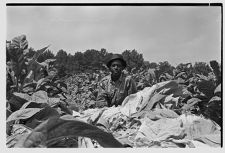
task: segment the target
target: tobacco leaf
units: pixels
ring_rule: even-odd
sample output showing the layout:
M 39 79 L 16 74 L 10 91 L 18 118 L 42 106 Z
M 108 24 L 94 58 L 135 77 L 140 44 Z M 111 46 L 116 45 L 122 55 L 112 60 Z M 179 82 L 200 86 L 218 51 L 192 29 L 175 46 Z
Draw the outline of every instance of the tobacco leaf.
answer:
M 219 84 L 214 91 L 214 94 L 220 96 L 221 96 L 221 84 Z
M 81 121 L 77 120 L 73 120 L 69 119 L 69 120 L 53 117 L 47 120 L 34 129 L 32 133 L 22 142 L 22 147 L 34 147 L 44 143 L 48 147 L 49 147 L 59 141 L 63 138 L 68 137 L 76 137 L 80 136 L 84 137 L 88 137 L 92 139 L 95 139 L 100 145 L 104 147 L 117 148 L 123 147 L 123 145 L 119 142 L 110 134 L 101 130 L 96 127 Z
M 47 104 L 45 104 L 45 105 L 42 109 L 42 110 L 37 113 L 33 116 L 27 120 L 26 121 L 25 125 L 29 127 L 34 129 L 36 127 L 41 123 L 46 120 L 50 118 L 51 117 L 60 117 L 60 115 L 56 109 L 51 107 Z
M 47 92 L 41 90 L 36 92 L 32 95 L 32 101 L 34 101 L 38 103 L 48 103 L 48 96 Z
M 31 101 L 24 103 L 22 107 L 19 109 L 33 108 L 41 108 L 45 106 L 44 104 Z M 47 104 L 46 103 L 46 105 L 47 105 Z
M 27 119 L 31 117 L 37 113 L 41 110 L 43 109 L 39 108 L 28 108 L 26 109 L 21 109 L 14 112 L 7 118 L 7 122 L 14 121 L 14 120 Z
M 31 98 L 28 94 L 20 93 L 16 93 L 16 92 L 12 94 L 12 96 L 9 101 L 8 101 L 11 107 L 12 108 L 10 108 L 12 112 L 13 110 L 13 112 L 20 109 L 24 103 L 29 102 L 27 101 L 31 100 Z

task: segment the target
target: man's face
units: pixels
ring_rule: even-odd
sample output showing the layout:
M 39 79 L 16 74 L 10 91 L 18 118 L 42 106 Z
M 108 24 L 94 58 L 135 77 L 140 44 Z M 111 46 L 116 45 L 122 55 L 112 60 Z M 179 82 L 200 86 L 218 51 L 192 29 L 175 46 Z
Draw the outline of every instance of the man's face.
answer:
M 119 60 L 115 60 L 111 63 L 110 68 L 110 70 L 114 76 L 115 74 L 116 76 L 121 74 L 123 67 L 122 62 Z

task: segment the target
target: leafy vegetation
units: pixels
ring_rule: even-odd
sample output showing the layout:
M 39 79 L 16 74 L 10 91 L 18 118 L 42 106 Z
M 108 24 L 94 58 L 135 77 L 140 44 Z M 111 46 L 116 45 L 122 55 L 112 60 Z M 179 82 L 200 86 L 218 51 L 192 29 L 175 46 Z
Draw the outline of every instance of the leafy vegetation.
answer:
M 6 64 L 7 74 L 7 91 L 6 108 L 7 120 L 6 118 L 7 147 L 82 147 L 81 142 L 85 142 L 86 146 L 99 147 L 126 147 L 117 138 L 113 133 L 126 125 L 131 127 L 133 123 L 133 118 L 119 117 L 113 119 L 109 131 L 104 128 L 98 126 L 95 121 L 85 122 L 76 118 L 73 112 L 82 113 L 86 111 L 98 110 L 102 115 L 105 110 L 100 110 L 96 108 L 95 103 L 98 91 L 98 81 L 109 73 L 104 64 L 105 62 L 112 54 L 103 49 L 99 51 L 91 49 L 84 52 L 85 53 L 77 52 L 73 55 L 67 54 L 66 51 L 60 50 L 55 57 L 49 49 L 48 51 L 48 46 L 36 51 L 30 47 L 28 50 L 28 42 L 25 35 L 13 38 L 13 40 L 7 44 L 6 52 L 7 58 Z M 222 109 L 221 102 L 221 69 L 219 63 L 211 60 L 210 65 L 202 62 L 196 62 L 192 67 L 191 63 L 184 64 L 182 63 L 175 67 L 171 66 L 167 61 L 156 63 L 150 63 L 143 60 L 143 55 L 134 50 L 126 50 L 122 54 L 127 61 L 129 67 L 123 72 L 130 74 L 136 82 L 139 91 L 143 90 L 147 87 L 152 87 L 161 82 L 172 81 L 164 86 L 157 88 L 148 104 L 143 110 L 151 110 L 157 106 L 167 108 L 168 112 L 173 111 L 173 116 L 185 114 L 190 114 L 201 115 L 214 121 L 220 126 L 222 125 L 222 118 L 221 113 Z M 82 137 L 88 137 L 88 140 Z

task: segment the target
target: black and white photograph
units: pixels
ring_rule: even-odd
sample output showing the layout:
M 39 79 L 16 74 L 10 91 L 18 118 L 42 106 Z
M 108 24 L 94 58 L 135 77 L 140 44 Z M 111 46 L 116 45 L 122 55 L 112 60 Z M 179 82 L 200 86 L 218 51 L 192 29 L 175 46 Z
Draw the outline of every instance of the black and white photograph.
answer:
M 223 35 L 223 3 L 210 3 L 205 3 L 6 3 L 6 26 L 5 49 L 6 75 L 3 71 L 6 83 L 6 98 L 3 110 L 6 110 L 6 118 L 2 124 L 6 124 L 6 140 L 5 144 L 6 148 L 162 148 L 223 148 L 223 112 L 222 95 L 223 79 L 222 75 Z

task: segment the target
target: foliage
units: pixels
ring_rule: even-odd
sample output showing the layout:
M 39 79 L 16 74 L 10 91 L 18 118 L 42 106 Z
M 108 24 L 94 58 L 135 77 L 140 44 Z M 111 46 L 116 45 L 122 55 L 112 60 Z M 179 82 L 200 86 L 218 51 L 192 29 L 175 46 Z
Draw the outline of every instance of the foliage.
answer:
M 143 56 L 143 55 L 138 53 L 137 50 L 131 50 L 133 51 L 128 50 L 124 50 L 126 51 L 122 52 L 122 54 L 127 63 L 128 67 L 127 65 L 129 72 L 132 68 L 137 67 L 135 68 L 140 69 L 143 64 L 144 61 Z
M 21 142 L 19 141 L 16 147 L 35 147 L 41 145 L 41 144 L 46 146 L 47 147 L 54 147 L 55 144 L 60 140 L 64 138 L 71 138 L 79 136 L 88 137 L 92 138 L 97 140 L 101 146 L 106 147 L 122 147 L 122 143 L 121 145 L 112 135 L 101 130 L 96 127 L 81 121 L 74 119 L 70 119 L 72 118 L 66 119 L 66 117 L 64 117 L 64 119 L 60 118 L 59 118 L 54 117 L 50 118 L 46 121 L 42 123 L 33 130 L 31 134 L 28 135 L 26 139 Z
M 7 60 L 7 93 L 11 93 L 15 91 L 21 91 L 23 87 L 26 83 L 32 82 L 33 80 L 36 81 L 41 78 L 45 69 L 41 63 L 37 62 L 38 57 L 49 47 L 45 47 L 39 50 L 30 58 L 28 58 L 27 53 L 29 52 L 28 47 L 28 43 L 25 35 L 20 35 L 22 36 L 16 37 L 14 38 L 10 44 L 9 44 L 6 49 L 8 62 Z
M 165 62 L 159 62 L 159 66 L 158 70 L 159 68 L 158 72 L 159 76 L 164 73 L 167 73 L 171 75 L 173 74 L 173 69 L 175 68 L 171 66 L 168 61 L 163 61 Z
M 37 51 L 31 48 L 28 49 L 28 42 L 25 35 L 13 38 L 6 48 L 7 60 L 7 106 L 6 110 L 7 116 L 6 122 L 7 144 L 8 147 L 80 147 L 80 139 L 90 144 L 95 143 L 103 147 L 125 147 L 117 140 L 121 138 L 114 134 L 121 130 L 137 130 L 142 121 L 135 119 L 135 117 L 116 116 L 108 122 L 107 118 L 98 123 L 99 116 L 104 115 L 106 108 L 100 109 L 96 108 L 95 102 L 98 91 L 98 81 L 109 73 L 103 65 L 112 54 L 107 52 L 105 49 L 98 50 L 90 49 L 84 52 L 76 52 L 74 55 L 68 54 L 64 50 L 60 50 L 55 57 L 47 46 Z M 147 105 L 139 108 L 149 112 L 156 109 L 166 109 L 163 115 L 171 114 L 170 117 L 186 114 L 190 114 L 201 115 L 214 121 L 221 126 L 222 124 L 222 118 L 221 114 L 222 110 L 221 75 L 221 69 L 219 65 L 216 61 L 211 61 L 210 66 L 203 62 L 197 62 L 193 67 L 191 63 L 181 63 L 175 68 L 167 61 L 157 63 L 144 61 L 143 56 L 135 50 L 126 50 L 122 53 L 128 64 L 127 73 L 132 76 L 136 82 L 139 92 L 148 89 L 144 87 L 158 87 L 152 93 Z M 95 116 L 97 120 L 90 120 L 86 123 L 71 115 L 75 113 L 79 114 L 94 110 L 100 112 Z M 152 115 L 147 117 L 156 119 L 160 117 Z M 104 128 L 104 125 L 111 125 L 110 129 Z M 73 71 L 77 73 L 69 76 L 68 73 Z M 144 114 L 133 114 L 138 117 Z M 125 133 L 122 137 L 127 137 Z M 108 113 L 114 113 L 109 110 Z
M 216 82 L 218 86 L 221 82 L 221 68 L 219 66 L 218 62 L 214 61 L 210 61 L 210 65 L 213 70 L 213 74 L 214 73 L 216 77 Z
M 122 147 L 122 144 L 117 141 L 113 136 L 91 125 L 80 121 L 68 119 L 64 117 L 64 120 L 58 117 L 66 115 L 73 119 L 72 110 L 68 108 L 67 98 L 65 94 L 67 94 L 67 85 L 59 79 L 57 72 L 51 64 L 56 60 L 52 59 L 47 59 L 42 63 L 37 62 L 38 57 L 46 50 L 46 47 L 34 53 L 30 59 L 23 55 L 28 46 L 24 42 L 26 38 L 24 35 L 13 39 L 13 43 L 7 48 L 8 58 L 8 69 L 9 77 L 6 81 L 11 83 L 12 79 L 16 80 L 16 89 L 12 88 L 14 81 L 8 88 L 8 92 L 13 92 L 8 96 L 7 107 L 7 121 L 6 123 L 7 127 L 6 131 L 7 135 L 7 147 L 57 147 L 62 146 L 66 147 L 68 144 L 61 144 L 69 142 L 63 140 L 68 139 L 73 143 L 69 147 L 77 147 L 77 136 L 89 137 L 97 141 L 104 147 Z M 41 69 L 45 70 L 46 74 L 37 76 L 37 72 L 40 72 Z M 17 130 L 22 127 L 17 125 L 24 125 L 22 132 L 15 132 L 15 126 Z M 18 70 L 25 69 L 25 74 L 20 74 Z M 62 50 L 59 54 L 66 55 Z M 15 68 L 14 63 L 20 64 Z M 20 75 L 25 75 L 24 79 Z M 23 47 L 24 43 L 27 47 Z M 16 74 L 15 76 L 10 74 Z M 11 79 L 9 82 L 8 79 Z
M 212 71 L 207 63 L 203 62 L 195 62 L 194 67 L 193 65 L 194 71 L 194 73 L 199 74 L 201 74 L 207 76 L 209 72 L 210 73 Z

